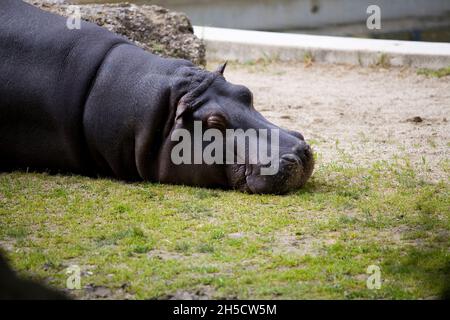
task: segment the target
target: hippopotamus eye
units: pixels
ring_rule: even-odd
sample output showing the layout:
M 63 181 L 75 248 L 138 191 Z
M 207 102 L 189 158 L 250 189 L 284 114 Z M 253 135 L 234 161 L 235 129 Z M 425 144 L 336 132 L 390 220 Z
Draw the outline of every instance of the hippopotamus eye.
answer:
M 227 126 L 227 122 L 226 118 L 222 115 L 218 114 L 213 114 L 215 115 L 211 115 L 206 119 L 207 127 L 209 128 L 213 128 L 218 129 L 224 132 Z
M 242 91 L 242 92 L 239 96 L 239 98 L 243 103 L 251 105 L 253 104 L 253 96 L 252 92 L 247 89 L 246 89 Z

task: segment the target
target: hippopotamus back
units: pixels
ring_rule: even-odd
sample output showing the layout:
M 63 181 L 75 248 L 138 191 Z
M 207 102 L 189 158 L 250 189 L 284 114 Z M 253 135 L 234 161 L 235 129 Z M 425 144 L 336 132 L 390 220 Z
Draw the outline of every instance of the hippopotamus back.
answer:
M 73 170 L 86 169 L 90 164 L 82 126 L 84 105 L 97 72 L 106 55 L 118 45 L 127 43 L 127 40 L 104 29 L 88 23 L 83 23 L 80 30 L 69 30 L 63 17 L 48 13 L 17 0 L 1 0 L 0 6 L 0 167 L 40 167 Z

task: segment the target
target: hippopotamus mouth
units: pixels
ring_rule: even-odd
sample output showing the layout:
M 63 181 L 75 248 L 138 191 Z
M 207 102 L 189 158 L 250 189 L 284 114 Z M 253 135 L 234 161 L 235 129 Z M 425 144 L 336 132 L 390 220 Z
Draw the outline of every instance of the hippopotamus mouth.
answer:
M 302 151 L 302 156 L 295 153 L 287 153 L 282 155 L 280 159 L 279 172 L 273 175 L 260 175 L 261 166 L 249 164 L 239 165 L 232 169 L 235 177 L 240 178 L 232 183 L 233 187 L 244 192 L 262 194 L 266 193 L 277 194 L 281 194 L 298 189 L 304 186 L 312 173 L 314 165 L 313 155 L 310 148 L 307 144 Z
M 242 164 L 231 165 L 229 177 L 230 183 L 234 188 L 245 192 L 262 194 L 266 193 L 273 194 L 281 194 L 296 190 L 304 186 L 312 173 L 314 165 L 313 153 L 309 145 L 304 142 L 304 140 L 299 139 L 298 144 L 292 147 L 292 152 L 280 153 L 279 159 L 273 161 L 279 161 L 278 166 L 278 170 L 273 174 L 261 174 L 261 169 L 269 165 L 253 164 L 248 163 Z

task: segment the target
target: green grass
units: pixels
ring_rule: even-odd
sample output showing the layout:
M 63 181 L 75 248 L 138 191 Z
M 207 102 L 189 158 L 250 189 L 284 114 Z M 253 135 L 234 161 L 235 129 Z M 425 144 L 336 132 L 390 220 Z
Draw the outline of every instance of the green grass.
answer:
M 375 62 L 375 66 L 387 69 L 391 67 L 391 64 L 389 56 L 386 54 L 384 53 L 380 55 L 376 63 Z
M 423 75 L 430 77 L 440 78 L 445 77 L 450 75 L 450 66 L 447 67 L 438 69 L 437 70 L 433 69 L 429 69 L 425 68 L 423 69 L 419 69 L 416 74 Z
M 309 67 L 310 66 L 312 65 L 314 61 L 314 57 L 312 53 L 310 52 L 306 52 L 303 57 L 303 61 L 304 65 Z
M 390 162 L 379 162 L 367 168 L 335 163 L 318 166 L 306 188 L 285 196 L 251 195 L 235 192 L 146 183 L 128 184 L 114 180 L 20 172 L 0 174 L 0 243 L 21 275 L 42 280 L 61 289 L 65 288 L 67 266 L 78 264 L 82 271 L 82 286 L 109 287 L 113 297 L 144 298 L 165 298 L 183 292 L 217 298 L 307 299 L 314 298 L 358 299 L 373 298 L 403 299 L 438 297 L 448 289 L 450 262 L 449 240 L 450 224 L 450 200 L 448 179 L 438 182 L 427 181 L 412 168 L 407 161 L 401 159 Z M 366 288 L 367 267 L 374 264 L 381 268 L 382 287 L 378 291 Z M 70 291 L 74 297 L 89 297 L 86 289 Z

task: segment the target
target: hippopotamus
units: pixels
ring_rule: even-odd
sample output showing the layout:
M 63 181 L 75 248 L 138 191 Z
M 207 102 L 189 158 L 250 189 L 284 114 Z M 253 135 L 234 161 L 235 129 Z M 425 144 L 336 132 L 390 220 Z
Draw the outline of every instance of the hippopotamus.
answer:
M 27 168 L 54 172 L 66 172 L 91 176 L 108 176 L 127 181 L 147 181 L 215 188 L 235 189 L 251 193 L 285 193 L 302 187 L 313 172 L 313 153 L 301 133 L 281 128 L 268 121 L 254 108 L 252 93 L 247 87 L 230 83 L 224 77 L 225 64 L 211 73 L 186 60 L 160 57 L 142 49 L 123 37 L 88 22 L 81 22 L 80 28 L 68 28 L 67 18 L 44 11 L 18 0 L 1 0 L 0 5 L 0 171 L 7 171 Z M 277 131 L 276 163 L 278 172 L 266 175 L 261 174 L 266 163 L 258 162 L 174 163 L 171 152 L 178 142 L 172 138 L 175 131 L 181 129 L 192 133 L 196 121 L 203 124 L 202 131 L 214 128 L 218 130 L 248 129 Z

